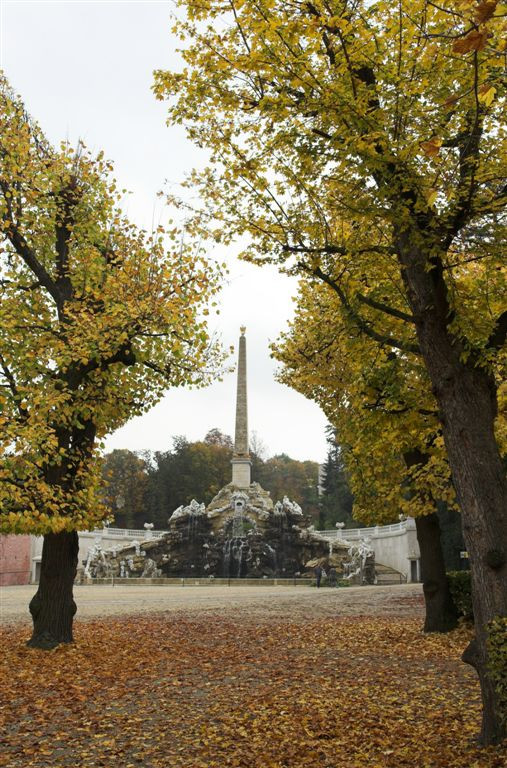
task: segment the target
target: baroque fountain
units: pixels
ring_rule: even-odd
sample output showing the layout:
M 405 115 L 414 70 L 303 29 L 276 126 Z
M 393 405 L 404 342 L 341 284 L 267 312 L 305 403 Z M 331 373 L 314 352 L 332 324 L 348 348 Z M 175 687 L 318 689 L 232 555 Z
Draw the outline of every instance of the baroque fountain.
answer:
M 232 481 L 219 491 L 207 507 L 193 499 L 187 506 L 181 506 L 172 513 L 168 522 L 168 531 L 159 538 L 147 537 L 142 543 L 132 542 L 124 547 L 103 552 L 98 544 L 91 553 L 85 568 L 85 577 L 210 577 L 233 578 L 292 577 L 318 565 L 334 567 L 338 573 L 347 575 L 347 562 L 351 560 L 349 543 L 337 539 L 331 543 L 315 531 L 300 506 L 286 497 L 274 504 L 269 493 L 256 482 L 251 482 L 251 466 L 248 441 L 246 365 L 246 340 L 243 327 L 239 344 L 235 440 L 232 464 Z M 351 577 L 356 571 L 349 569 Z

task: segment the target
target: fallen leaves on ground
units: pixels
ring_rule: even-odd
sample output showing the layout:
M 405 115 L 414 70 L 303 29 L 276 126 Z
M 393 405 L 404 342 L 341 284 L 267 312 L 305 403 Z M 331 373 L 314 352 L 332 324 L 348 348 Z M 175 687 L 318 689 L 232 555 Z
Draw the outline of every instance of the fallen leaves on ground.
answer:
M 507 748 L 480 750 L 474 740 L 480 724 L 480 696 L 475 674 L 459 660 L 468 637 L 463 629 L 446 636 L 421 634 L 419 617 L 330 617 L 307 620 L 279 617 L 259 622 L 244 610 L 219 614 L 154 614 L 76 623 L 76 642 L 49 653 L 25 648 L 26 628 L 12 627 L 3 632 L 2 711 L 3 719 L 0 765 L 14 768 L 30 766 L 132 768 L 406 768 L 501 768 L 507 764 Z

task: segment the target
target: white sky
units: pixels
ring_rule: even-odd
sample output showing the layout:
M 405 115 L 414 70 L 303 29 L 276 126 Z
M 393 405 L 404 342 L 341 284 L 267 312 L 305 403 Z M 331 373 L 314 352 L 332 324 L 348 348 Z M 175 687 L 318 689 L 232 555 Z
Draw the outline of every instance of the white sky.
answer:
M 166 105 L 156 101 L 150 90 L 154 68 L 177 68 L 176 42 L 170 31 L 173 4 L 164 0 L 0 0 L 0 66 L 51 141 L 83 139 L 90 149 L 103 150 L 114 163 L 120 186 L 132 190 L 125 207 L 131 219 L 139 226 L 149 229 L 166 215 L 155 193 L 160 189 L 180 183 L 191 167 L 204 164 L 207 156 L 186 140 L 183 128 L 165 126 Z M 325 456 L 324 417 L 318 406 L 274 381 L 275 362 L 270 359 L 268 345 L 283 330 L 292 312 L 291 294 L 296 291 L 296 282 L 269 267 L 258 268 L 235 259 L 238 248 L 211 254 L 229 263 L 229 281 L 221 295 L 221 314 L 211 320 L 211 328 L 219 331 L 226 346 L 237 343 L 240 325 L 247 325 L 249 425 L 266 444 L 269 454 L 285 452 L 297 459 L 311 459 L 322 462 Z M 171 447 L 171 436 L 182 434 L 192 440 L 201 439 L 211 427 L 234 435 L 235 377 L 232 373 L 222 381 L 202 390 L 171 390 L 150 413 L 132 420 L 107 440 L 106 450 L 117 448 L 165 450 Z

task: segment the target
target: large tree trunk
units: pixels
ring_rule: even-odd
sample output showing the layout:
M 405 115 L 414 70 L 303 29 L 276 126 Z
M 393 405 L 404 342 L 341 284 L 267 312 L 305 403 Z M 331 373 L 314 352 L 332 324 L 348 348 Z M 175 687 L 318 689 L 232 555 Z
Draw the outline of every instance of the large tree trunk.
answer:
M 77 532 L 64 532 L 56 534 L 48 534 L 44 536 L 39 587 L 29 606 L 33 621 L 33 633 L 28 646 L 49 650 L 62 643 L 69 643 L 73 641 L 72 628 L 76 605 L 73 599 L 73 584 L 77 569 L 79 544 Z
M 421 557 L 421 573 L 423 584 L 423 591 L 425 602 L 425 617 L 424 632 L 449 632 L 457 626 L 458 620 L 458 613 L 449 588 L 444 557 L 441 542 L 441 534 L 439 518 L 436 512 L 415 519 L 417 535 Z M 415 466 L 426 466 L 430 456 L 417 448 L 404 453 L 404 462 L 409 469 Z
M 445 391 L 439 399 L 442 413 L 445 419 L 444 432 L 455 487 L 462 512 L 464 540 L 469 554 L 472 584 L 472 598 L 475 621 L 475 638 L 463 655 L 463 660 L 475 667 L 480 678 L 483 703 L 483 717 L 481 740 L 486 744 L 499 743 L 506 735 L 507 712 L 501 710 L 500 701 L 488 672 L 487 625 L 495 616 L 507 616 L 507 516 L 505 478 L 501 460 L 494 434 L 494 415 L 491 403 L 491 395 L 484 373 L 478 370 L 469 374 L 457 389 L 457 398 Z M 447 389 L 445 379 L 442 388 Z
M 431 247 L 425 249 L 421 233 L 405 230 L 397 235 L 397 249 L 408 297 L 414 317 L 419 344 L 437 401 L 454 484 L 462 514 L 464 540 L 469 554 L 472 582 L 472 595 L 475 620 L 475 637 L 462 658 L 475 667 L 480 679 L 483 707 L 483 718 L 480 739 L 485 744 L 500 743 L 505 736 L 507 717 L 488 671 L 487 624 L 496 616 L 507 617 L 507 524 L 506 479 L 494 433 L 494 422 L 497 412 L 495 382 L 487 370 L 474 364 L 473 358 L 465 352 L 460 341 L 449 329 L 450 309 L 442 266 Z
M 425 618 L 424 631 L 445 633 L 450 631 L 456 627 L 458 622 L 458 613 L 451 594 L 446 573 L 445 563 L 441 544 L 439 519 L 437 513 L 415 518 L 418 541 L 421 555 L 421 571 L 426 613 Z

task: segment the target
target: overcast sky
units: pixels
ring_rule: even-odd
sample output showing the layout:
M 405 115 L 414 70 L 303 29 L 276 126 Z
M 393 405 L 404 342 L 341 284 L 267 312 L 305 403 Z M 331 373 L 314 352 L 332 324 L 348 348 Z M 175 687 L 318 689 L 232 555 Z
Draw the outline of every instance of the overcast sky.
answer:
M 54 1 L 0 0 L 0 66 L 51 141 L 83 139 L 90 149 L 103 150 L 114 163 L 119 185 L 132 191 L 125 205 L 129 216 L 137 225 L 149 229 L 168 215 L 156 197 L 157 190 L 179 184 L 191 167 L 203 165 L 207 157 L 186 139 L 183 128 L 165 125 L 166 105 L 155 100 L 150 90 L 154 68 L 177 68 L 176 42 L 170 32 L 173 4 L 164 0 L 72 0 Z M 264 442 L 270 455 L 284 451 L 296 459 L 325 460 L 324 417 L 318 406 L 274 381 L 275 363 L 269 357 L 268 343 L 276 339 L 292 314 L 295 281 L 278 274 L 273 267 L 260 268 L 238 261 L 234 256 L 239 247 L 211 254 L 229 264 L 230 275 L 221 297 L 221 314 L 210 322 L 212 329 L 219 332 L 225 345 L 236 344 L 241 324 L 247 326 L 249 425 Z M 146 415 L 132 420 L 106 440 L 107 451 L 116 448 L 163 450 L 170 448 L 172 435 L 186 435 L 190 440 L 200 439 L 214 426 L 232 435 L 234 430 L 235 378 L 233 374 L 202 390 L 172 390 Z

